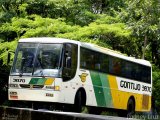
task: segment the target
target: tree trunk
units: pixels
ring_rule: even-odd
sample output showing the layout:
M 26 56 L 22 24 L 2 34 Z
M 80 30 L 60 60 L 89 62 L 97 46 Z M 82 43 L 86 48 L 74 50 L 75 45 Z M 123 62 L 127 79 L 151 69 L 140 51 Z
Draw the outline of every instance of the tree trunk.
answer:
M 147 43 L 147 35 L 145 35 L 144 42 L 144 46 L 142 48 L 142 59 L 145 59 L 145 54 Z

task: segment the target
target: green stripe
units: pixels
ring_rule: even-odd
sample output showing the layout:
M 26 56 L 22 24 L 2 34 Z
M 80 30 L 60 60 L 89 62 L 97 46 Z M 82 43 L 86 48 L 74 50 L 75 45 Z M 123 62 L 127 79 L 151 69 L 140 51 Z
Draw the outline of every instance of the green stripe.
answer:
M 97 105 L 100 106 L 106 106 L 105 98 L 103 90 L 101 81 L 100 77 L 98 73 L 93 71 L 90 71 L 92 82 L 94 88 L 94 92 L 96 97 Z
M 45 78 L 32 78 L 29 83 L 29 84 L 40 85 L 44 85 L 44 84 L 47 79 Z
M 98 75 L 100 75 L 100 77 L 102 84 L 104 95 L 105 97 L 106 107 L 113 107 L 112 98 L 110 87 L 109 82 L 107 75 L 107 74 L 102 73 Z
M 37 82 L 38 85 L 44 85 L 46 80 L 48 79 L 40 78 Z

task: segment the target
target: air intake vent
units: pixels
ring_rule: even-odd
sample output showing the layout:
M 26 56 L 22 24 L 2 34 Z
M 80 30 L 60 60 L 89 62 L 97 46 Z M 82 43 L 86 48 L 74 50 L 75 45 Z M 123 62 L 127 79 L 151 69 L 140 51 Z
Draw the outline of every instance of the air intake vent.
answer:
M 43 85 L 37 85 L 25 84 L 20 84 L 20 87 L 23 88 L 43 88 L 45 86 Z

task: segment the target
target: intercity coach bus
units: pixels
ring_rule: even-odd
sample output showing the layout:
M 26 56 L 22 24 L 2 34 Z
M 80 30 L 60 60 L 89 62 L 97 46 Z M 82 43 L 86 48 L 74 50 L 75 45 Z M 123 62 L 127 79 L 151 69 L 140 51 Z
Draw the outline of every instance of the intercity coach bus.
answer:
M 49 38 L 32 38 L 20 39 L 17 48 L 12 68 L 10 73 L 9 80 L 9 85 L 8 94 L 9 100 L 20 101 L 30 101 L 35 103 L 38 102 L 45 104 L 45 103 L 64 104 L 71 105 L 75 107 L 77 112 L 81 112 L 83 106 L 95 107 L 102 108 L 109 108 L 119 110 L 123 110 L 130 114 L 136 111 L 150 111 L 151 107 L 152 83 L 152 68 L 150 62 L 148 61 L 127 56 L 106 48 L 100 47 L 96 45 L 77 41 L 59 38 Z

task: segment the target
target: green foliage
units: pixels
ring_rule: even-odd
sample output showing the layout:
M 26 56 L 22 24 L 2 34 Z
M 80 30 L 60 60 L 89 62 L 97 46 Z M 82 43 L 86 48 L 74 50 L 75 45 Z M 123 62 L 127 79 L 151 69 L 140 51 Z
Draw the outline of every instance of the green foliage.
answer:
M 160 103 L 160 99 L 159 95 L 160 91 L 160 70 L 157 66 L 153 65 L 153 71 L 152 75 L 153 79 L 153 91 L 152 95 L 153 95 L 155 101 L 155 105 L 158 112 L 160 113 L 160 107 L 159 109 Z
M 156 46 L 155 45 L 153 49 L 153 45 L 152 44 L 154 39 L 154 41 L 158 41 L 160 40 L 158 36 L 159 36 L 159 29 L 158 27 L 160 15 L 159 13 L 160 13 L 158 6 L 159 5 L 159 1 L 155 0 L 140 0 L 132 1 L 128 0 L 125 2 L 128 8 L 123 8 L 121 14 L 119 14 L 119 16 L 122 20 L 122 21 L 126 22 L 128 26 L 132 29 L 132 36 L 136 38 L 137 45 L 139 49 L 138 48 L 139 53 L 141 53 L 142 58 L 146 57 L 151 60 L 152 58 L 152 56 L 147 56 L 146 53 L 151 52 L 153 52 L 150 54 L 158 54 L 154 52 L 155 47 L 157 47 L 158 50 L 158 46 Z M 151 50 L 146 50 L 149 49 Z M 160 63 L 155 63 L 158 64 Z
M 4 61 L 3 62 L 3 65 L 7 65 L 8 63 L 7 64 L 8 54 L 12 55 L 11 56 L 11 61 L 13 61 L 14 53 L 17 43 L 16 41 L 11 41 L 13 42 L 8 42 L 0 43 L 0 47 L 1 45 L 0 50 L 0 54 L 1 52 L 0 56 L 0 60 Z
M 88 42 L 90 42 L 102 45 L 102 42 L 107 45 L 112 47 L 113 46 L 118 44 L 119 45 L 123 44 L 129 37 L 131 33 L 131 31 L 127 29 L 127 25 L 126 27 L 124 23 L 119 23 L 115 20 L 116 21 L 112 23 L 108 22 L 111 21 L 115 19 L 110 16 L 102 15 L 98 18 L 101 19 L 94 22 L 92 22 L 87 26 L 83 26 L 83 27 L 76 25 L 72 25 L 65 23 L 65 19 L 59 18 L 60 19 L 42 18 L 41 16 L 35 15 L 29 15 L 31 16 L 21 17 L 16 17 L 12 18 L 10 23 L 4 23 L 0 28 L 0 35 L 3 39 L 7 39 L 8 41 L 17 40 L 20 38 L 37 37 L 44 37 L 42 36 L 49 37 L 59 37 L 73 39 Z M 2 50 L 2 54 L 0 58 L 4 61 L 4 64 L 6 64 L 5 59 L 6 61 L 7 53 L 9 53 L 5 51 L 10 49 L 9 45 L 8 47 L 5 46 L 6 50 L 3 51 Z M 102 19 L 102 16 L 106 16 L 104 17 L 106 18 L 103 23 L 98 22 Z M 1 43 L 6 45 L 8 45 L 5 43 Z M 12 41 L 11 43 L 10 45 L 12 45 Z
M 116 23 L 120 22 L 120 19 L 118 17 L 114 17 L 104 14 L 100 14 L 97 16 L 98 20 L 97 18 L 95 22 L 98 24 L 109 24 Z
M 70 32 L 68 32 L 64 34 L 58 34 L 57 37 L 62 37 L 71 39 L 80 40 L 89 39 L 98 40 L 96 39 L 101 40 L 103 40 L 103 37 L 105 37 L 109 39 L 117 38 L 116 37 L 120 39 L 121 37 L 124 38 L 122 37 L 126 38 L 129 37 L 130 33 L 130 31 L 126 29 L 125 25 L 123 23 L 107 24 L 98 24 L 94 22 L 90 23 L 88 26 L 80 27 L 76 31 Z

